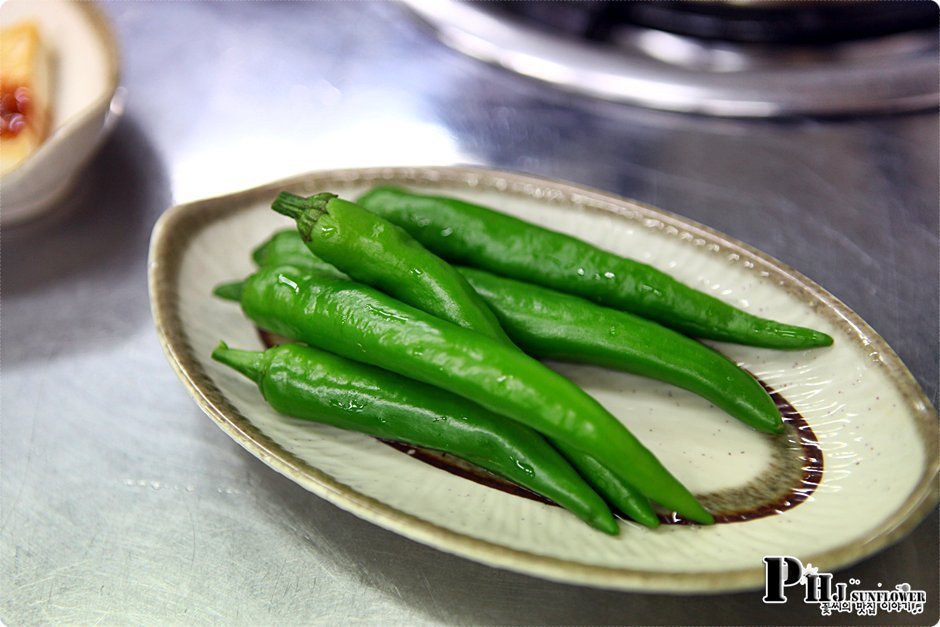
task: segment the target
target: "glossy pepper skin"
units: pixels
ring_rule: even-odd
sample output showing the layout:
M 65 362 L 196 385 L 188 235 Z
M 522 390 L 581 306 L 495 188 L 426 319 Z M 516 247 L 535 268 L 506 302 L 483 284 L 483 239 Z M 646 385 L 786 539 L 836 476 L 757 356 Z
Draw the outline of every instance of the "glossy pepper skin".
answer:
M 692 521 L 709 524 L 715 520 L 699 503 L 617 419 L 576 385 L 520 351 L 481 334 L 436 318 L 361 284 L 289 266 L 263 268 L 246 280 L 241 291 L 241 308 L 258 326 L 347 358 L 377 366 L 448 391 L 475 402 L 493 412 L 515 420 L 598 460 L 619 478 L 632 485 L 650 499 Z
M 754 316 L 709 295 L 689 287 L 649 265 L 625 258 L 568 235 L 546 229 L 485 207 L 451 198 L 417 194 L 393 187 L 377 187 L 358 198 L 357 203 L 404 229 L 433 252 L 454 263 L 474 267 L 583 297 L 603 305 L 627 311 L 695 337 L 776 349 L 803 349 L 830 345 L 833 339 L 825 333 Z
M 783 429 L 780 413 L 769 395 L 755 379 L 718 352 L 690 338 L 648 320 L 599 305 L 578 297 L 466 267 L 457 267 L 473 288 L 487 303 L 514 343 L 531 355 L 541 358 L 603 366 L 662 381 L 696 393 L 743 422 L 763 432 L 778 433 Z M 295 232 L 289 231 L 278 234 L 257 250 L 266 250 L 265 258 L 272 263 L 297 263 L 313 269 L 325 265 L 311 254 Z
M 559 451 L 604 498 L 622 513 L 646 526 L 653 528 L 659 526 L 659 521 L 648 500 L 637 490 L 623 481 L 594 459 L 561 442 L 550 441 Z M 254 251 L 253 256 L 258 265 L 276 265 L 281 262 L 297 264 L 304 268 L 317 269 L 326 264 L 310 252 L 297 231 L 279 233 Z M 460 294 L 450 296 L 465 310 L 475 307 L 474 301 L 460 301 Z M 491 333 L 492 338 L 515 348 L 506 338 L 504 333 Z M 446 291 L 447 279 L 446 275 L 438 287 L 442 291 Z M 434 281 L 433 269 L 425 273 L 426 280 Z M 489 326 L 477 330 L 485 334 L 490 333 Z M 420 303 L 402 301 L 420 309 Z M 396 254 L 394 249 L 385 252 Z M 449 321 L 459 324 L 457 320 Z
M 460 268 L 470 283 L 487 302 L 511 337 L 524 351 L 540 358 L 591 364 L 623 371 L 666 382 L 696 393 L 745 423 L 762 432 L 777 434 L 784 428 L 781 416 L 772 398 L 754 378 L 718 352 L 688 337 L 652 322 L 627 313 L 600 306 L 575 296 L 497 276 L 476 269 Z
M 509 342 L 492 312 L 461 275 L 449 264 L 429 251 L 402 229 L 366 210 L 333 194 L 323 193 L 306 198 L 282 191 L 271 205 L 273 209 L 296 220 L 299 235 L 316 257 L 331 264 L 353 279 L 374 287 L 400 300 L 438 317 Z
M 254 262 L 258 267 L 282 265 L 292 265 L 324 271 L 345 278 L 345 274 L 332 265 L 312 254 L 295 228 L 277 232 L 262 244 L 254 249 L 251 255 Z
M 231 367 L 256 383 L 266 401 L 276 410 L 284 414 L 374 436 L 447 452 L 489 470 L 555 502 L 599 530 L 616 536 L 619 527 L 604 502 L 541 437 L 529 429 L 496 415 L 469 401 L 433 387 L 372 367 L 305 346 L 285 344 L 260 352 L 231 349 L 223 343 L 213 353 L 213 359 Z

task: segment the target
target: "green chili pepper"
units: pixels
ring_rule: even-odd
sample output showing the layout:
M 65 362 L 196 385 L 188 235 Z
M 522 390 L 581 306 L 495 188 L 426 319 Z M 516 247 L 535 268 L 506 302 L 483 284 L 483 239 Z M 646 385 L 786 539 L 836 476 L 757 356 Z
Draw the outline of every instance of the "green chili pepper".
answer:
M 619 534 L 619 527 L 605 504 L 550 446 L 532 430 L 496 415 L 467 400 L 431 386 L 370 366 L 307 347 L 285 344 L 260 352 L 231 349 L 221 342 L 212 355 L 213 359 L 230 366 L 256 383 L 265 399 L 274 409 L 284 414 L 374 436 L 447 452 L 477 465 L 554 501 L 594 527 L 612 535 Z
M 449 264 L 429 251 L 402 229 L 368 211 L 333 194 L 323 193 L 306 198 L 282 191 L 271 205 L 273 209 L 296 220 L 299 234 L 315 258 L 330 262 L 354 279 L 391 295 L 406 304 L 514 347 L 488 307 L 462 276 Z M 620 489 L 605 494 L 623 513 L 652 527 L 659 522 L 648 503 L 629 486 L 623 485 Z M 618 481 L 600 463 L 584 467 L 583 473 L 591 484 L 605 489 Z M 550 442 L 580 470 L 579 461 L 584 458 L 562 442 Z M 271 244 L 288 248 L 267 251 L 273 255 L 296 255 L 297 251 L 287 239 Z M 591 476 L 599 474 L 599 480 L 593 481 Z
M 655 528 L 661 525 L 647 498 L 594 459 L 570 447 L 559 446 L 555 441 L 555 446 L 563 456 L 578 472 L 585 482 L 621 513 L 650 528 Z M 493 431 L 502 438 L 512 443 L 515 432 L 521 429 L 528 432 L 530 436 L 545 442 L 540 435 L 525 426 L 500 416 L 497 424 L 493 424 Z M 238 281 L 217 286 L 214 291 L 215 295 L 229 300 L 240 301 L 245 281 Z M 450 394 L 453 399 L 466 403 L 470 403 L 465 399 Z M 498 425 L 513 425 L 509 430 L 501 430 Z M 298 236 L 297 241 L 301 243 L 308 255 L 310 255 Z M 552 499 L 566 507 L 560 500 Z M 477 411 L 486 411 L 479 407 Z M 525 442 L 518 446 L 525 447 Z M 526 486 L 537 492 L 534 488 Z
M 333 265 L 355 280 L 374 287 L 428 313 L 509 342 L 492 312 L 461 275 L 449 264 L 426 249 L 402 229 L 366 210 L 333 194 L 323 193 L 306 198 L 282 191 L 271 205 L 273 209 L 296 220 L 299 233 L 310 250 L 319 258 Z
M 345 274 L 341 272 L 334 266 L 312 254 L 296 229 L 278 231 L 261 245 L 255 248 L 251 255 L 253 260 L 258 267 L 284 265 L 294 265 L 299 267 L 315 269 L 332 273 L 345 278 Z
M 558 441 L 550 441 L 591 485 L 621 512 L 644 525 L 651 527 L 658 527 L 659 521 L 646 498 L 633 487 L 624 483 L 597 461 Z M 280 233 L 257 249 L 253 256 L 260 265 L 274 265 L 279 261 L 300 263 L 301 267 L 315 269 L 324 263 L 311 252 L 297 232 L 289 233 Z M 439 262 L 419 267 L 426 284 L 431 286 L 434 292 L 447 295 L 452 306 L 445 308 L 437 308 L 437 313 L 456 310 L 469 313 L 461 318 L 467 320 L 488 319 L 488 315 L 474 315 L 472 310 L 483 302 L 478 298 L 464 299 L 462 290 L 454 294 L 449 292 L 448 286 L 453 284 L 451 267 L 442 261 L 447 271 L 439 275 L 436 271 L 442 266 Z M 412 251 L 416 245 L 407 234 L 401 231 L 402 240 L 408 243 L 403 247 L 395 247 L 391 241 L 381 250 L 384 255 L 412 257 L 415 263 L 421 263 L 422 259 Z M 461 324 L 459 320 L 449 318 L 450 322 L 476 330 L 510 346 L 516 348 L 500 329 L 497 334 L 489 323 L 477 329 Z M 402 302 L 423 310 L 424 299 L 423 294 L 410 291 L 402 291 Z M 397 265 L 394 259 L 390 260 L 373 253 L 369 263 L 392 269 Z M 396 284 L 394 270 L 388 270 L 385 276 L 391 282 Z M 340 255 L 340 263 L 348 263 L 347 255 Z M 397 281 L 408 281 L 410 276 L 400 276 Z M 363 262 L 357 257 L 353 265 L 357 266 Z M 369 224 L 374 227 L 374 222 L 370 220 Z
M 374 365 L 443 389 L 473 401 L 494 412 L 513 419 L 598 460 L 622 480 L 636 487 L 647 497 L 693 521 L 712 524 L 713 518 L 696 500 L 624 426 L 578 386 L 518 350 L 404 304 L 374 289 L 324 273 L 285 266 L 277 268 L 263 268 L 246 280 L 241 293 L 241 307 L 249 318 L 264 328 L 351 359 Z
M 512 339 L 526 352 L 540 358 L 592 364 L 628 372 L 669 383 L 696 393 L 750 426 L 767 433 L 780 433 L 784 429 L 781 417 L 774 401 L 757 380 L 718 352 L 688 337 L 652 322 L 627 313 L 600 306 L 578 297 L 468 268 L 459 268 L 470 283 L 491 307 Z
M 772 398 L 754 378 L 718 352 L 694 340 L 648 320 L 598 305 L 578 297 L 522 282 L 503 278 L 476 269 L 457 267 L 470 284 L 484 299 L 512 340 L 526 352 L 540 358 L 591 364 L 623 371 L 666 382 L 696 393 L 745 423 L 763 432 L 778 433 L 783 429 L 781 417 Z M 291 231 L 277 234 L 277 250 L 273 250 L 274 239 L 263 245 L 268 260 L 275 263 L 294 262 L 316 268 L 320 262 L 306 249 L 298 233 Z
M 433 252 L 451 262 L 466 265 L 584 297 L 603 305 L 625 310 L 696 337 L 777 349 L 799 349 L 831 345 L 833 338 L 821 332 L 758 317 L 740 310 L 716 298 L 687 286 L 651 266 L 616 255 L 568 235 L 546 229 L 485 207 L 451 198 L 416 194 L 393 187 L 377 187 L 359 198 L 357 203 L 403 228 Z

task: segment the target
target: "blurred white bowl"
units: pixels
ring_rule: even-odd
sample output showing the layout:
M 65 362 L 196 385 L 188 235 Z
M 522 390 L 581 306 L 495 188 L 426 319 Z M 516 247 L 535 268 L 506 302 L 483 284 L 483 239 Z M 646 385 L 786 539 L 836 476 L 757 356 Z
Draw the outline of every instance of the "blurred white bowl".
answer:
M 122 109 L 122 92 L 118 91 L 119 56 L 116 40 L 106 19 L 92 3 L 69 0 L 6 0 L 0 7 L 0 26 L 4 27 L 29 19 L 37 22 L 44 47 L 51 58 L 50 129 L 45 141 L 17 167 L 0 178 L 0 224 L 5 226 L 36 216 L 52 206 L 75 184 L 83 166 L 95 152 L 113 126 Z

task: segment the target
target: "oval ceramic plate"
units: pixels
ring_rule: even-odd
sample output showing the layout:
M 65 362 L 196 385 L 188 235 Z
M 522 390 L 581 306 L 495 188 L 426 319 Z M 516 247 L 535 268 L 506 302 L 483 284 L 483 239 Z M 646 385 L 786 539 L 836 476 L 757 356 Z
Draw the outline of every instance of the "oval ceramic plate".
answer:
M 648 206 L 567 184 L 514 174 L 464 168 L 350 170 L 309 174 L 237 194 L 174 207 L 161 218 L 154 231 L 150 254 L 150 287 L 154 319 L 169 360 L 202 409 L 237 442 L 277 471 L 348 511 L 407 537 L 474 560 L 551 579 L 610 588 L 683 592 L 731 590 L 762 586 L 764 555 L 793 555 L 828 572 L 858 560 L 900 538 L 934 505 L 938 463 L 936 413 L 899 359 L 870 327 L 823 289 L 768 256 L 706 228 Z M 308 193 L 329 190 L 351 199 L 377 183 L 391 183 L 475 201 L 576 236 L 666 270 L 683 281 L 755 313 L 822 330 L 835 337 L 834 347 L 788 353 L 721 344 L 715 346 L 773 388 L 789 424 L 786 436 L 772 437 L 753 432 L 691 393 L 633 376 L 589 367 L 550 364 L 583 386 L 631 429 L 717 515 L 721 523 L 708 527 L 668 523 L 653 531 L 625 521 L 617 538 L 596 532 L 561 509 L 485 486 L 427 464 L 366 436 L 282 417 L 268 408 L 253 384 L 209 359 L 219 339 L 241 348 L 262 348 L 258 334 L 236 305 L 211 297 L 213 286 L 251 273 L 250 251 L 275 231 L 291 225 L 268 207 L 278 190 Z
M 0 8 L 0 24 L 5 27 L 27 20 L 37 23 L 44 49 L 50 58 L 50 129 L 42 144 L 20 164 L 2 177 L 3 199 L 2 224 L 6 226 L 36 216 L 59 199 L 72 187 L 81 169 L 113 127 L 121 111 L 121 96 L 118 92 L 119 58 L 116 40 L 106 19 L 93 3 L 71 0 L 45 0 L 38 2 L 23 0 L 6 0 Z

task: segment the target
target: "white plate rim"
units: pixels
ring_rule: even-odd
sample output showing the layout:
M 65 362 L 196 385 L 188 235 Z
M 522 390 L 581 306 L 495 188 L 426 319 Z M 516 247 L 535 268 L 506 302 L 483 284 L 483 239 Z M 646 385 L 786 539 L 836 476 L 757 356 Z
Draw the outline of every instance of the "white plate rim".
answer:
M 673 228 L 738 256 L 736 263 L 779 282 L 785 289 L 811 304 L 856 341 L 881 357 L 877 362 L 900 393 L 924 443 L 926 462 L 916 486 L 902 505 L 862 542 L 853 542 L 803 558 L 829 572 L 846 567 L 894 543 L 911 531 L 938 502 L 937 479 L 940 463 L 936 433 L 938 415 L 910 372 L 893 350 L 864 320 L 829 292 L 794 269 L 755 248 L 701 224 L 650 205 L 571 183 L 519 173 L 472 166 L 429 166 L 344 169 L 308 172 L 242 191 L 174 206 L 166 211 L 154 226 L 149 249 L 148 277 L 152 314 L 161 344 L 170 364 L 202 410 L 235 441 L 277 472 L 337 506 L 382 527 L 429 546 L 487 564 L 551 580 L 610 589 L 678 593 L 721 593 L 757 588 L 763 585 L 763 566 L 710 573 L 658 572 L 591 565 L 522 551 L 446 529 L 360 493 L 293 455 L 255 428 L 220 392 L 191 352 L 177 308 L 180 253 L 202 227 L 250 208 L 252 201 L 271 197 L 272 193 L 286 189 L 314 191 L 335 184 L 461 185 L 471 189 L 478 187 L 568 204 L 580 211 L 596 211 L 642 221 L 650 228 Z

